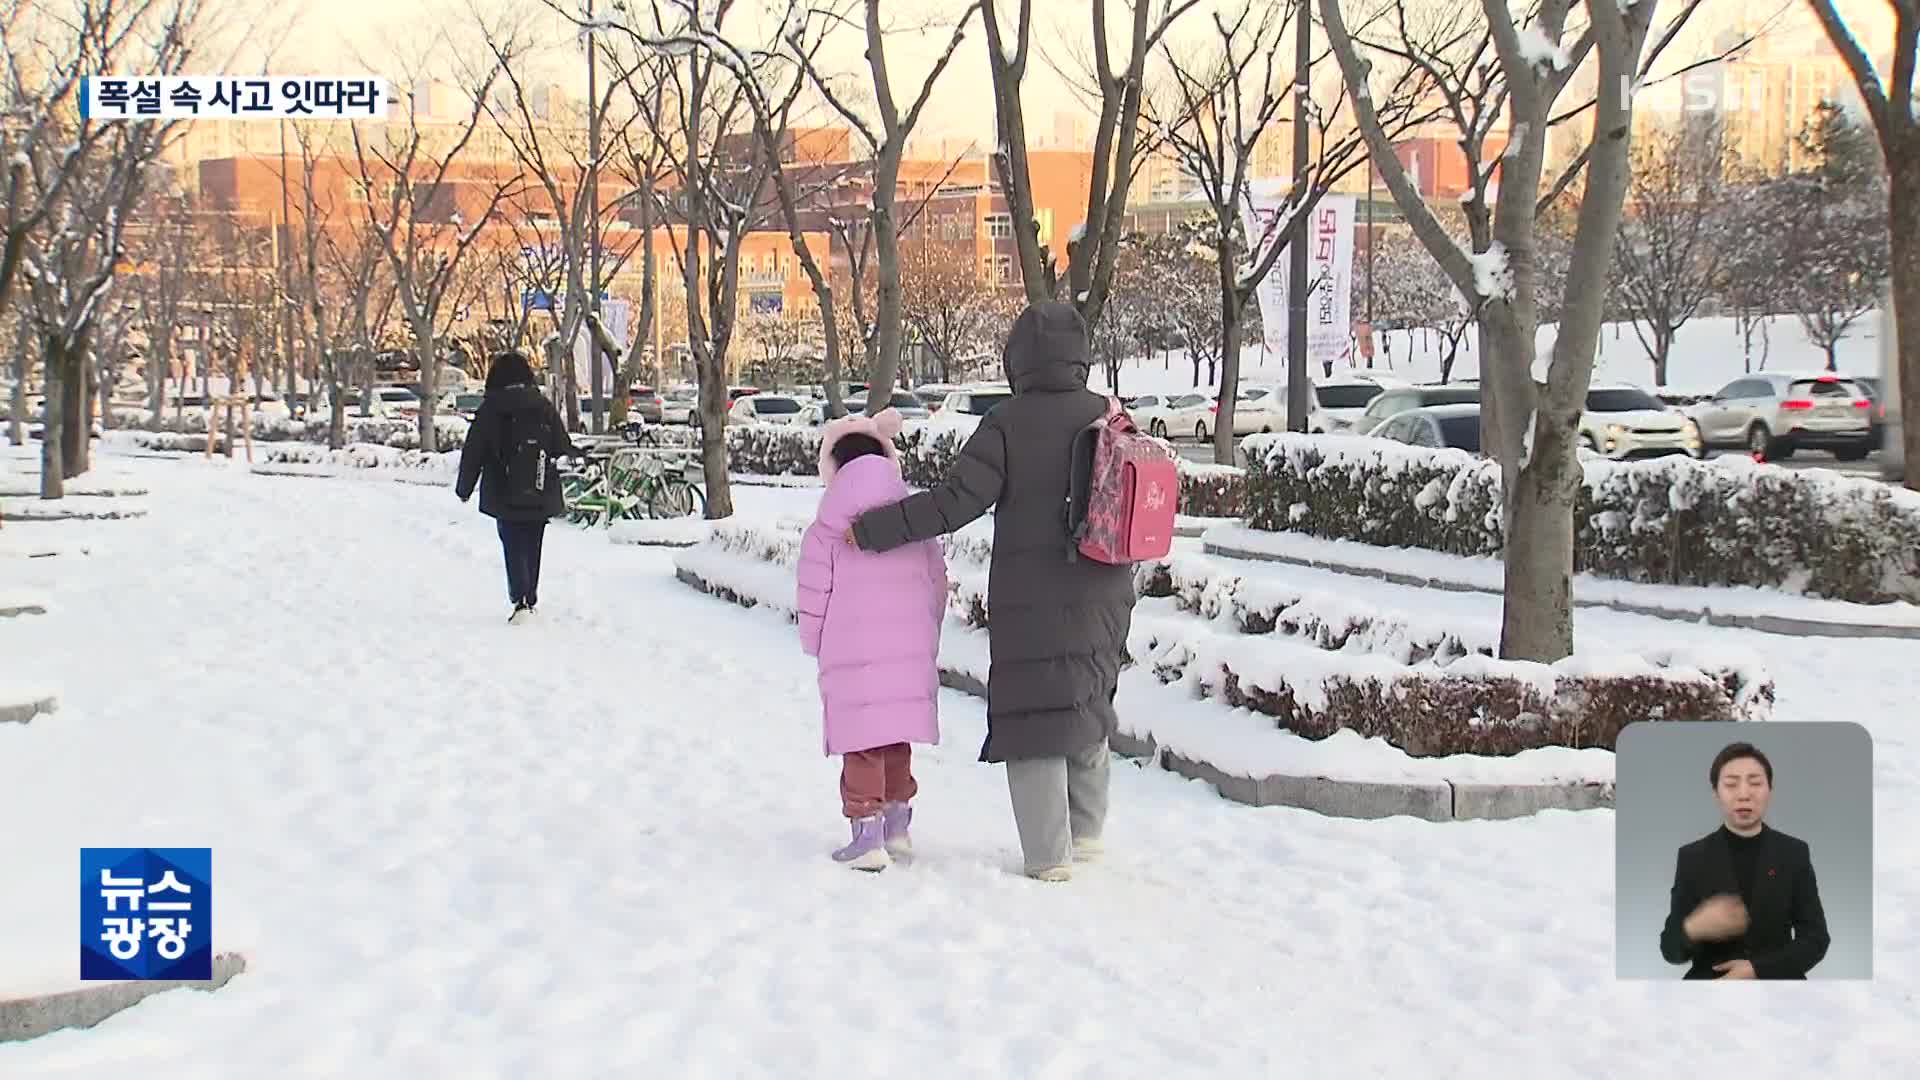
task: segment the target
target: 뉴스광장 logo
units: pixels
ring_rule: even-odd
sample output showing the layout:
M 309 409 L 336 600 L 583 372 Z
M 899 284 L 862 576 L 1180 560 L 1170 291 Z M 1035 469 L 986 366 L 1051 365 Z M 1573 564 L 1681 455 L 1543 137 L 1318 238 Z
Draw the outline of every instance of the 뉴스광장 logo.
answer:
M 211 848 L 138 849 L 82 848 L 81 853 L 80 926 L 80 976 L 82 980 L 204 980 L 212 978 L 211 913 Z

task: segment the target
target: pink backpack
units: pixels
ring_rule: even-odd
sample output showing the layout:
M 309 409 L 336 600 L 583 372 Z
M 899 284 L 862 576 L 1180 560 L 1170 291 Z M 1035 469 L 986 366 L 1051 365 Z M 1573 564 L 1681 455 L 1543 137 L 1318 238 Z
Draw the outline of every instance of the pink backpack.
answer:
M 1180 487 L 1176 458 L 1168 446 L 1141 433 L 1118 398 L 1110 398 L 1106 413 L 1076 436 L 1073 448 L 1067 515 L 1068 532 L 1076 547 L 1069 559 L 1081 556 L 1106 564 L 1123 565 L 1165 557 L 1171 551 Z

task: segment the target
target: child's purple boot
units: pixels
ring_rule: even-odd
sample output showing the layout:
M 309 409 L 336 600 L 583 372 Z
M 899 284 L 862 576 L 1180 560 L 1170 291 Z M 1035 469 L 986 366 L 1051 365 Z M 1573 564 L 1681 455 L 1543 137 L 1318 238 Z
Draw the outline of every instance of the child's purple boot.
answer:
M 891 862 L 885 843 L 883 816 L 877 815 L 851 820 L 852 838 L 849 844 L 833 853 L 834 860 L 855 869 L 872 872 L 884 870 Z
M 912 815 L 911 804 L 904 802 L 888 802 L 883 804 L 882 813 L 884 829 L 884 846 L 889 855 L 896 859 L 908 859 L 913 855 L 909 831 Z

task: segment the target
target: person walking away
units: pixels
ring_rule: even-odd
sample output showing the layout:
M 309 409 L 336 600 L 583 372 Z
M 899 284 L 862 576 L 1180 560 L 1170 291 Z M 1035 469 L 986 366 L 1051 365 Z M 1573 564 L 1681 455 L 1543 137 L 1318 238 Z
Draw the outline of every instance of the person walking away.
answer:
M 885 553 L 864 552 L 845 541 L 847 531 L 856 515 L 907 496 L 894 442 L 903 421 L 890 407 L 875 415 L 842 417 L 826 427 L 818 467 L 827 485 L 816 518 L 804 535 L 798 570 L 796 607 L 803 650 L 818 659 L 825 754 L 842 756 L 840 791 L 843 815 L 851 824 L 851 841 L 832 855 L 837 862 L 859 870 L 878 871 L 911 854 L 909 828 L 917 783 L 911 772 L 911 743 L 938 743 L 938 646 L 949 594 L 946 567 L 937 541 L 902 544 Z
M 545 528 L 550 520 L 566 513 L 557 464 L 558 458 L 585 456 L 570 440 L 558 409 L 538 389 L 528 357 L 517 351 L 507 351 L 493 358 L 482 398 L 463 444 L 455 493 L 464 504 L 479 484 L 479 511 L 496 520 L 505 563 L 511 611 L 508 622 L 517 625 L 533 617 L 537 609 Z
M 1071 305 L 1049 302 L 1027 307 L 1010 331 L 1003 357 L 1013 396 L 986 414 L 940 486 L 859 516 L 851 533 L 862 550 L 883 552 L 958 530 L 993 508 L 995 516 L 988 595 L 990 652 L 988 731 L 979 760 L 1004 764 L 1027 875 L 1043 881 L 1066 881 L 1073 862 L 1099 855 L 1108 806 L 1109 740 L 1118 725 L 1114 700 L 1136 598 L 1131 568 L 1077 557 L 1066 515 L 1074 448 L 1089 425 L 1107 414 L 1109 401 L 1086 387 L 1092 360 L 1083 319 Z

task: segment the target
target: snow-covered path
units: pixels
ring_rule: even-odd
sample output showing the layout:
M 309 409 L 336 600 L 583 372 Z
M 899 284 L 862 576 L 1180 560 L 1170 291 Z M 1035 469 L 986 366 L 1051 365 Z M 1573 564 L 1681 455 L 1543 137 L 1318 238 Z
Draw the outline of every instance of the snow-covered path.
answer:
M 369 481 L 265 478 L 202 463 L 125 462 L 154 493 L 146 520 L 50 527 L 99 539 L 93 556 L 0 562 L 0 572 L 55 601 L 49 616 L 0 621 L 0 677 L 60 686 L 61 713 L 0 734 L 0 994 L 70 986 L 77 934 L 73 875 L 79 846 L 212 846 L 216 873 L 215 947 L 248 952 L 250 969 L 218 994 L 166 993 L 90 1030 L 0 1047 L 0 1078 L 101 1077 L 125 1066 L 145 1077 L 1084 1076 L 1658 1076 L 1735 1049 L 1750 1076 L 1880 1075 L 1915 1058 L 1920 847 L 1907 823 L 1920 809 L 1913 714 L 1920 646 L 1875 642 L 1802 642 L 1709 630 L 1764 649 L 1780 683 L 1782 719 L 1862 719 L 1877 735 L 1877 982 L 1702 988 L 1614 980 L 1612 815 L 1555 813 L 1502 823 L 1363 822 L 1236 806 L 1170 774 L 1117 765 L 1108 857 L 1064 887 L 1020 878 L 1001 771 L 973 762 L 984 722 L 980 704 L 955 694 L 942 701 L 947 744 L 919 755 L 918 863 L 874 878 L 836 868 L 824 855 L 841 837 L 833 760 L 821 757 L 811 670 L 788 625 L 705 598 L 673 581 L 670 556 L 558 527 L 550 533 L 540 626 L 507 628 L 491 525 L 441 490 Z

